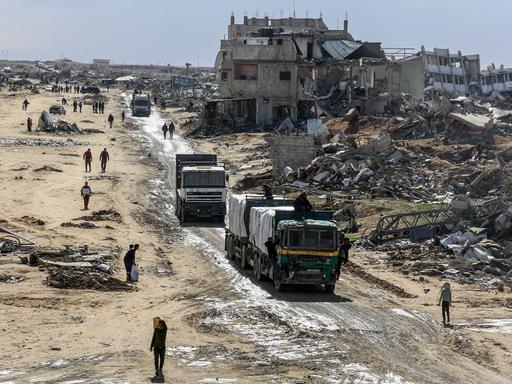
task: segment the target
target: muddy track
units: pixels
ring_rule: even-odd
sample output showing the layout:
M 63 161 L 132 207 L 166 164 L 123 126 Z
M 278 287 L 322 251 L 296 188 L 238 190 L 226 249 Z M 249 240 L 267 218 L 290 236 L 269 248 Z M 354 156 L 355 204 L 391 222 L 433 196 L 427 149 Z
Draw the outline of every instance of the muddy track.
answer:
M 360 297 L 350 287 L 354 284 L 362 284 L 356 277 L 347 277 L 332 295 L 300 289 L 291 292 L 277 293 L 270 282 L 254 282 L 251 272 L 243 272 L 224 258 L 223 228 L 216 226 L 198 226 L 191 224 L 184 228 L 190 244 L 199 249 L 217 271 L 224 273 L 229 283 L 223 288 L 198 298 L 204 304 L 206 316 L 197 315 L 203 329 L 238 333 L 257 346 L 266 360 L 261 362 L 262 366 L 288 366 L 307 367 L 311 372 L 311 382 L 329 382 L 333 379 L 365 382 L 403 383 L 407 382 L 428 383 L 505 383 L 510 381 L 477 362 L 455 352 L 452 346 L 461 335 L 451 331 L 445 331 L 430 316 L 394 307 L 392 303 L 382 298 Z M 145 133 L 153 143 L 151 153 L 165 165 L 169 194 L 174 196 L 174 154 L 178 152 L 184 153 L 193 151 L 191 145 L 178 137 L 171 141 L 163 142 L 158 128 L 164 123 L 157 113 L 149 119 L 143 120 Z

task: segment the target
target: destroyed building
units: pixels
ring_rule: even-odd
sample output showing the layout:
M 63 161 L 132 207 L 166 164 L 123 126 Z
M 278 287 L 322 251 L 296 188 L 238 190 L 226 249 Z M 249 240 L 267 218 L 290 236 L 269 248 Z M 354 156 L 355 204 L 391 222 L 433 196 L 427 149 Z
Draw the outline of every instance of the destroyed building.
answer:
M 432 51 L 426 51 L 423 45 L 421 51 L 414 55 L 400 60 L 401 91 L 419 100 L 423 100 L 426 95 L 430 95 L 437 91 L 452 94 L 466 95 L 467 94 L 480 91 L 480 59 L 478 54 L 470 55 L 462 55 L 461 50 L 454 54 L 450 53 L 449 49 L 442 49 L 436 48 Z
M 388 92 L 387 75 L 388 68 L 384 65 L 380 70 L 372 70 L 369 59 L 375 60 L 382 65 L 386 60 L 379 43 L 355 41 L 348 31 L 348 20 L 344 20 L 344 30 L 329 30 L 322 18 L 293 18 L 277 19 L 244 17 L 244 24 L 237 24 L 233 15 L 228 30 L 228 39 L 222 41 L 215 65 L 219 78 L 219 97 L 209 102 L 206 109 L 209 118 L 225 115 L 228 124 L 246 123 L 259 126 L 273 126 L 288 117 L 294 121 L 318 116 L 318 100 L 324 101 L 324 105 L 329 106 L 332 97 L 341 98 L 340 92 L 351 94 L 353 81 L 361 91 L 363 97 L 369 97 L 368 88 L 373 87 L 380 71 L 385 84 L 382 92 Z M 343 90 L 339 91 L 340 81 L 344 81 Z M 348 95 L 348 104 L 352 101 Z
M 512 68 L 505 68 L 503 64 L 497 69 L 493 63 L 485 70 L 481 71 L 481 85 L 483 94 L 491 94 L 495 93 L 506 94 L 512 95 Z

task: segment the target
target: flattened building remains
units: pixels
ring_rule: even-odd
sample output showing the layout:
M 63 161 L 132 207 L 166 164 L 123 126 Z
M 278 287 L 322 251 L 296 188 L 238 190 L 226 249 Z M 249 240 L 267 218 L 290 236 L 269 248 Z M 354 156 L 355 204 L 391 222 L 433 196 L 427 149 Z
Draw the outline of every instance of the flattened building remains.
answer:
M 218 98 L 207 102 L 207 119 L 231 126 L 275 126 L 288 117 L 294 121 L 317 117 L 321 110 L 331 116 L 340 116 L 350 104 L 360 105 L 363 112 L 369 113 L 382 112 L 390 105 L 394 97 L 400 97 L 399 73 L 398 66 L 387 60 L 379 42 L 364 42 L 354 40 L 348 30 L 348 20 L 345 20 L 343 30 L 330 30 L 321 18 L 291 18 L 277 19 L 244 17 L 243 24 L 237 24 L 232 15 L 227 38 L 223 40 L 215 63 L 219 78 Z

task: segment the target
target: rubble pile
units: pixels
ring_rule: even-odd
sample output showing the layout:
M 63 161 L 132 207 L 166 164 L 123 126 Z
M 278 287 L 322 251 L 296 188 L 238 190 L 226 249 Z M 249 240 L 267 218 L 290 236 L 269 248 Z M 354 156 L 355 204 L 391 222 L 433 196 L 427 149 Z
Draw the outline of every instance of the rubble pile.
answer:
M 416 277 L 426 276 L 437 277 L 458 282 L 462 284 L 479 284 L 489 287 L 501 285 L 512 287 L 512 243 L 507 245 L 508 250 L 490 239 L 486 239 L 472 245 L 468 240 L 461 241 L 456 247 L 451 247 L 454 236 L 460 239 L 460 234 L 451 235 L 442 240 L 438 246 L 434 240 L 419 243 L 408 240 L 396 240 L 375 246 L 363 241 L 362 245 L 373 250 L 386 253 L 386 257 L 382 262 L 395 268 L 404 274 Z
M 129 291 L 134 290 L 134 286 L 101 272 L 93 272 L 77 269 L 55 268 L 50 268 L 48 271 L 49 274 L 45 282 L 50 287 L 62 289 L 90 289 L 104 291 Z
M 80 133 L 80 129 L 78 127 L 75 123 L 71 124 L 61 120 L 57 119 L 56 117 L 45 111 L 44 110 L 41 114 L 38 122 L 37 131 L 42 132 L 49 132 L 56 133 L 54 132 L 64 133 Z
M 91 215 L 87 216 L 83 216 L 72 220 L 93 221 L 109 221 L 120 222 L 121 220 L 121 214 L 113 209 L 108 209 L 106 210 L 93 211 Z
M 116 271 L 113 265 L 117 262 L 118 251 L 114 250 L 98 252 L 91 252 L 86 245 L 78 248 L 67 247 L 60 250 L 37 250 L 30 255 L 30 265 L 37 266 L 41 269 L 46 269 L 48 273 L 48 277 L 45 281 L 47 285 L 57 288 L 90 289 L 103 290 L 132 290 L 132 286 L 112 276 Z
M 291 185 L 301 188 L 315 187 L 322 190 L 329 191 L 343 190 L 352 194 L 368 194 L 373 197 L 382 196 L 400 197 L 418 201 L 431 201 L 442 197 L 442 191 L 436 187 L 436 181 L 442 173 L 433 166 L 428 155 L 415 153 L 406 148 L 391 144 L 390 136 L 384 136 L 363 147 L 341 151 L 334 154 L 325 154 L 318 157 L 308 166 L 288 175 L 288 178 L 295 179 Z
M 19 242 L 9 238 L 0 238 L 0 253 L 10 253 L 14 252 L 18 249 L 19 245 Z
M 77 141 L 71 139 L 63 140 L 32 139 L 6 138 L 0 138 L 0 146 L 7 147 L 20 146 L 43 147 L 58 147 L 81 146 L 85 146 L 89 144 L 87 142 Z

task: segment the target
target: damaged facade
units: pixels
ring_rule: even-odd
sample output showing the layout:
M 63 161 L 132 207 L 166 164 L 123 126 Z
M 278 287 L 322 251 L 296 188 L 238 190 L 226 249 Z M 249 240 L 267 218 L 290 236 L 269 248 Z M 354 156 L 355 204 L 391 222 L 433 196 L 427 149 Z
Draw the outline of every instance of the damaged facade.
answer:
M 329 30 L 321 18 L 293 18 L 277 19 L 245 17 L 243 24 L 236 24 L 233 15 L 228 30 L 228 40 L 221 40 L 221 48 L 215 61 L 219 79 L 219 98 L 211 100 L 207 108 L 208 118 L 212 119 L 221 116 L 233 125 L 246 124 L 261 126 L 274 126 L 288 117 L 293 121 L 317 117 L 320 109 L 330 111 L 331 104 L 339 105 L 341 99 L 346 100 L 344 107 L 351 104 L 353 95 L 367 99 L 390 91 L 387 78 L 389 69 L 379 43 L 355 41 L 348 31 L 348 20 L 344 20 L 344 30 Z M 377 86 L 381 87 L 379 91 L 373 91 Z M 399 94 L 399 85 L 395 87 Z M 333 114 L 338 115 L 336 109 Z
M 487 94 L 500 93 L 506 93 L 512 95 L 512 68 L 505 68 L 502 64 L 499 68 L 495 68 L 494 63 L 481 73 L 482 94 Z
M 426 95 L 430 95 L 436 92 L 464 95 L 480 91 L 480 59 L 478 54 L 472 55 L 463 55 L 459 50 L 457 54 L 453 54 L 447 49 L 442 49 L 436 48 L 432 51 L 426 51 L 423 45 L 421 51 L 413 56 L 400 60 L 401 86 L 401 91 L 417 99 L 423 100 Z

